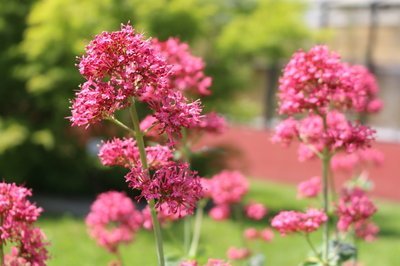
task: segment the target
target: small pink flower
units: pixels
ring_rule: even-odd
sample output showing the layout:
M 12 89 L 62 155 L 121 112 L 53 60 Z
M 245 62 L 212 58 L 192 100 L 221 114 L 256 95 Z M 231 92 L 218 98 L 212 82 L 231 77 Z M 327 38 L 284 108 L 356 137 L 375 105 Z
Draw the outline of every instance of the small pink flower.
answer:
M 242 260 L 248 258 L 251 254 L 250 250 L 246 248 L 242 248 L 230 247 L 227 252 L 227 257 L 232 260 Z
M 259 231 L 258 233 L 257 229 L 253 228 L 247 228 L 243 233 L 244 237 L 249 240 L 253 240 L 258 238 L 259 236 Z
M 310 179 L 302 182 L 298 184 L 297 191 L 298 198 L 310 198 L 317 197 L 321 191 L 322 187 L 321 186 L 321 181 L 320 177 L 314 177 Z
M 214 207 L 209 211 L 209 213 L 210 217 L 215 220 L 218 221 L 220 221 L 228 219 L 230 215 L 230 209 L 228 205 L 218 205 Z
M 197 261 L 193 260 L 185 260 L 187 261 L 183 261 L 178 265 L 181 266 L 198 266 L 198 265 Z
M 122 243 L 128 243 L 132 241 L 136 232 L 140 227 L 142 223 L 142 217 L 141 212 L 137 211 L 131 200 L 125 194 L 120 192 L 110 191 L 99 195 L 91 207 L 91 211 L 86 218 L 86 223 L 89 229 L 90 235 L 97 241 L 99 245 L 105 248 L 112 253 L 117 252 L 118 246 Z
M 246 204 L 245 210 L 246 216 L 251 219 L 256 220 L 260 220 L 264 218 L 267 213 L 267 209 L 263 204 L 259 203 L 251 203 L 247 205 Z
M 368 242 L 371 242 L 375 240 L 377 235 L 379 232 L 379 227 L 375 224 L 373 222 L 367 221 L 361 221 L 354 224 L 355 228 L 355 233 L 358 238 L 363 239 Z
M 226 204 L 238 203 L 248 191 L 249 185 L 247 180 L 240 172 L 236 171 L 229 171 L 225 170 L 214 176 L 210 179 L 211 196 L 213 200 L 217 205 Z
M 220 259 L 218 259 L 210 258 L 205 266 L 232 266 L 231 264 Z
M 274 236 L 274 234 L 272 230 L 268 228 L 264 228 L 266 229 L 261 230 L 260 235 L 261 239 L 265 241 L 266 242 L 271 242 L 273 240 Z
M 201 119 L 198 128 L 200 130 L 207 131 L 205 132 L 216 134 L 221 134 L 225 132 L 228 126 L 226 121 L 224 117 L 214 112 L 212 112 L 204 115 Z
M 377 210 L 376 206 L 373 203 L 366 195 L 362 190 L 356 188 L 351 190 L 345 190 L 336 208 L 336 211 L 339 217 L 339 220 L 337 226 L 339 230 L 343 231 L 347 231 L 351 224 L 358 222 L 363 221 L 371 217 Z
M 170 86 L 176 89 L 188 91 L 202 95 L 208 95 L 211 93 L 208 89 L 211 85 L 211 77 L 205 76 L 204 72 L 205 64 L 201 58 L 193 56 L 190 52 L 188 44 L 180 41 L 178 38 L 170 38 L 163 42 L 156 39 L 152 39 L 153 45 L 167 60 L 168 64 L 173 65 L 173 73 L 169 80 L 170 80 Z
M 318 229 L 322 224 L 326 222 L 328 218 L 325 213 L 316 209 L 308 209 L 305 213 L 294 211 L 282 211 L 272 219 L 271 223 L 272 227 L 273 227 L 281 233 L 281 235 L 286 235 L 290 233 L 298 232 L 302 232 L 309 233 L 314 231 Z

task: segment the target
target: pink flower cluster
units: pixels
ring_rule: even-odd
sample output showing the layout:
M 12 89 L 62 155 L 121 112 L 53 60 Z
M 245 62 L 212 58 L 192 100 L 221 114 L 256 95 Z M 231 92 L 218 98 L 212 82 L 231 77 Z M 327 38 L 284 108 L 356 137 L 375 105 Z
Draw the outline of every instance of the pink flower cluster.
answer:
M 243 176 L 240 172 L 236 171 L 231 171 L 225 170 L 215 175 L 207 181 L 209 182 L 208 189 L 210 189 L 208 192 L 213 201 L 218 205 L 227 205 L 240 202 L 245 194 L 247 194 L 249 188 L 249 184 L 245 176 Z
M 315 46 L 307 52 L 301 51 L 294 54 L 284 70 L 279 82 L 279 113 L 291 115 L 299 113 L 314 111 L 318 111 L 318 113 L 326 113 L 332 105 L 337 110 L 344 110 L 353 108 L 356 111 L 365 111 L 371 103 L 369 109 L 374 110 L 378 104 L 374 102 L 377 92 L 376 82 L 370 78 L 373 75 L 357 66 L 352 67 L 340 61 L 340 56 L 336 53 L 331 51 L 325 46 Z
M 324 147 L 328 147 L 330 151 L 337 152 L 344 149 L 347 152 L 353 152 L 364 147 L 368 147 L 373 139 L 374 131 L 368 127 L 362 125 L 350 123 L 342 113 L 335 111 L 330 111 L 326 116 L 326 125 L 325 127 L 323 119 L 320 115 L 311 114 L 307 117 L 298 121 L 291 117 L 281 122 L 276 128 L 275 134 L 272 139 L 275 142 L 280 142 L 286 145 L 290 144 L 294 139 L 299 139 L 302 143 L 299 147 L 299 159 L 304 160 L 312 158 L 316 152 L 321 152 Z
M 230 247 L 227 252 L 227 257 L 232 260 L 242 260 L 246 259 L 251 256 L 251 251 L 247 248 L 242 248 Z
M 227 127 L 228 127 L 225 118 L 218 114 L 214 112 L 210 112 L 210 113 L 205 114 L 201 119 L 197 129 L 202 130 L 209 133 L 220 134 L 226 131 Z
M 354 80 L 355 91 L 360 91 L 359 96 L 353 101 L 356 112 L 376 113 L 380 111 L 383 106 L 382 100 L 378 98 L 379 88 L 375 77 L 368 69 L 361 65 L 353 65 L 355 66 L 350 66 L 351 76 Z
M 211 218 L 218 220 L 224 220 L 229 218 L 230 212 L 230 205 L 232 204 L 239 203 L 242 199 L 244 195 L 248 193 L 249 185 L 247 180 L 239 171 L 231 171 L 225 170 L 215 175 L 210 179 L 202 179 L 201 184 L 204 190 L 204 196 L 211 198 L 215 204 L 215 207 L 212 208 L 209 213 Z
M 255 202 L 251 202 L 245 206 L 245 213 L 248 218 L 255 220 L 260 220 L 264 218 L 267 214 L 268 210 L 267 209 L 263 204 Z
M 326 214 L 322 211 L 315 209 L 310 208 L 305 213 L 296 211 L 282 211 L 272 219 L 271 223 L 272 227 L 273 227 L 281 233 L 281 235 L 286 235 L 291 233 L 300 232 L 309 233 L 314 231 L 318 229 L 322 224 L 326 222 L 328 218 Z
M 27 264 L 40 266 L 45 265 L 48 258 L 46 237 L 42 231 L 32 224 L 37 220 L 42 210 L 42 209 L 31 203 L 27 198 L 32 195 L 30 190 L 12 183 L 8 184 L 4 182 L 0 182 L 0 213 L 2 218 L 2 222 L 0 226 L 0 238 L 3 245 L 5 242 L 12 243 L 11 253 L 6 256 L 6 261 L 7 265 L 17 265 Z
M 173 74 L 170 79 L 170 86 L 180 90 L 188 90 L 194 93 L 202 95 L 208 95 L 212 92 L 208 90 L 211 85 L 212 79 L 204 74 L 205 64 L 201 58 L 193 56 L 189 50 L 189 45 L 180 41 L 178 38 L 170 38 L 163 42 L 156 39 L 152 40 L 153 45 L 157 51 L 158 51 L 167 59 L 167 63 L 173 66 Z
M 377 235 L 379 232 L 379 228 L 377 225 L 370 221 L 361 221 L 354 224 L 354 228 L 356 237 L 364 240 L 368 242 L 371 242 L 375 240 Z
M 125 138 L 121 139 L 115 138 L 102 144 L 99 151 L 98 155 L 100 159 L 102 164 L 106 166 L 121 166 L 126 168 L 130 168 L 139 165 L 141 165 L 140 160 L 139 151 L 135 141 L 131 138 Z M 158 168 L 169 163 L 173 156 L 172 151 L 168 147 L 159 145 L 149 146 L 145 148 L 146 152 L 147 160 L 149 167 L 153 169 Z
M 114 32 L 104 32 L 96 36 L 86 48 L 86 54 L 80 59 L 79 66 L 80 73 L 87 79 L 76 94 L 76 98 L 72 102 L 72 115 L 70 119 L 73 126 L 83 126 L 87 127 L 102 120 L 112 117 L 115 111 L 125 108 L 132 103 L 132 99 L 144 101 L 154 111 L 154 116 L 168 134 L 179 133 L 181 127 L 190 127 L 195 126 L 199 123 L 201 108 L 199 101 L 191 103 L 178 91 L 171 87 L 171 80 L 177 66 L 171 66 L 150 40 L 145 40 L 141 34 L 136 33 L 130 25 L 122 25 L 121 30 Z
M 384 154 L 378 150 L 370 148 L 370 149 L 359 150 L 356 152 L 349 154 L 339 154 L 334 156 L 331 161 L 331 166 L 333 170 L 337 171 L 341 171 L 350 173 L 355 172 L 359 172 L 366 168 L 370 166 L 382 166 L 384 159 Z
M 344 191 L 342 197 L 341 197 L 337 206 L 336 211 L 339 217 L 339 220 L 337 224 L 337 228 L 341 231 L 347 231 L 351 225 L 356 223 L 365 221 L 371 217 L 377 211 L 376 207 L 363 190 L 356 188 L 352 189 L 348 189 Z
M 89 229 L 89 233 L 97 242 L 101 246 L 105 248 L 110 252 L 114 253 L 118 251 L 119 245 L 123 243 L 130 243 L 133 239 L 135 234 L 140 228 L 142 224 L 142 215 L 135 207 L 132 201 L 124 193 L 113 191 L 106 192 L 99 195 L 92 205 L 90 212 L 86 218 L 86 223 Z
M 321 178 L 317 176 L 309 179 L 300 183 L 299 184 L 297 188 L 297 194 L 298 198 L 313 198 L 318 196 L 321 191 L 322 187 L 321 182 Z
M 180 216 L 193 213 L 195 207 L 197 202 L 202 196 L 202 187 L 196 172 L 190 170 L 187 164 L 175 163 L 171 163 L 161 167 L 155 171 L 151 178 L 140 168 L 132 168 L 130 172 L 125 177 L 130 187 L 141 191 L 141 197 L 144 197 L 147 201 L 156 200 L 156 208 L 161 209 L 166 208 L 168 214 L 177 214 Z
M 249 240 L 253 240 L 260 239 L 266 242 L 270 242 L 274 238 L 274 234 L 272 230 L 268 228 L 261 230 L 260 231 L 254 228 L 248 228 L 244 230 L 243 235 L 245 238 Z

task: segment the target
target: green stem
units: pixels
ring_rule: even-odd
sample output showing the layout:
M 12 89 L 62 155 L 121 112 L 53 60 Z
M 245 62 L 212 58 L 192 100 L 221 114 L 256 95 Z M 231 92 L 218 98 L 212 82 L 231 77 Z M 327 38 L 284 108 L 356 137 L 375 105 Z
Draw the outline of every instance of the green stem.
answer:
M 200 237 L 202 222 L 204 211 L 204 206 L 206 202 L 205 200 L 200 200 L 202 201 L 199 201 L 195 216 L 194 227 L 193 237 L 192 240 L 188 254 L 190 258 L 194 258 L 196 257 L 200 239 Z
M 123 262 L 121 254 L 119 250 L 117 250 L 115 254 L 118 262 L 119 264 L 117 265 L 123 266 L 124 265 Z
M 321 257 L 319 253 L 318 253 L 311 240 L 308 233 L 306 233 L 305 236 L 306 240 L 308 244 L 312 250 L 315 256 L 320 260 L 321 260 Z
M 183 220 L 184 230 L 184 248 L 185 254 L 187 254 L 189 250 L 191 241 L 191 221 L 190 216 L 186 216 Z
M 241 240 L 244 247 L 247 247 L 247 242 L 244 236 L 243 237 L 244 225 L 243 220 L 242 209 L 240 204 L 234 204 L 233 207 L 233 212 L 237 220 L 241 237 Z
M 123 129 L 127 130 L 129 132 L 135 137 L 135 131 L 130 128 L 126 125 L 114 117 L 108 117 L 107 120 L 111 121 L 111 122 L 120 127 Z
M 323 173 L 323 207 L 324 211 L 328 217 L 328 221 L 324 224 L 323 229 L 323 243 L 322 258 L 325 264 L 326 263 L 328 262 L 329 250 L 329 226 L 330 222 L 329 213 L 329 179 L 330 157 L 331 159 L 328 148 L 324 148 L 322 156 L 322 161 L 323 165 L 322 169 Z
M 148 166 L 143 135 L 140 129 L 139 119 L 135 105 L 135 101 L 133 98 L 130 107 L 130 114 L 134 128 L 135 132 L 135 137 L 139 151 L 141 163 L 144 170 L 148 172 Z M 151 212 L 152 221 L 153 225 L 153 229 L 156 241 L 157 253 L 159 266 L 165 266 L 165 261 L 164 257 L 163 244 L 160 224 L 158 220 L 157 214 L 155 208 L 155 200 L 151 200 L 148 202 Z

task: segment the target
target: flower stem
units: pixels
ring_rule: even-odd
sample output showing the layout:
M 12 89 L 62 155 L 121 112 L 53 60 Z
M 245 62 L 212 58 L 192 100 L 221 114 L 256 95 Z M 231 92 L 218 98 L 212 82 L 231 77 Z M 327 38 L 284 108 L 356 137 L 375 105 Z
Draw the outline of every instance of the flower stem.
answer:
M 130 128 L 126 125 L 114 117 L 110 116 L 112 117 L 108 117 L 107 120 L 111 121 L 111 122 L 120 127 L 123 129 L 127 130 L 129 132 L 135 137 L 135 131 Z
M 323 229 L 323 241 L 322 258 L 325 264 L 326 262 L 327 264 L 329 253 L 329 226 L 330 222 L 329 215 L 329 175 L 330 161 L 331 157 L 329 151 L 327 147 L 325 147 L 322 154 L 322 163 L 323 163 L 322 167 L 323 175 L 322 173 L 323 179 L 323 207 L 324 211 L 328 217 L 328 221 L 324 224 Z
M 202 222 L 204 211 L 204 206 L 206 202 L 205 200 L 200 200 L 202 201 L 199 201 L 195 216 L 194 227 L 193 237 L 192 240 L 188 254 L 190 258 L 195 258 L 197 254 L 198 247 L 200 239 L 200 237 Z
M 315 256 L 320 260 L 321 260 L 321 257 L 319 253 L 318 253 L 311 240 L 308 233 L 306 233 L 305 236 L 306 240 L 308 244 L 312 250 Z
M 134 128 L 135 132 L 135 137 L 138 147 L 141 161 L 143 169 L 148 172 L 148 166 L 143 135 L 140 129 L 139 119 L 135 105 L 135 101 L 133 98 L 130 107 L 130 114 Z M 165 266 L 165 261 L 164 257 L 163 244 L 160 224 L 158 220 L 157 214 L 155 208 L 155 201 L 151 199 L 148 203 L 150 208 L 153 226 L 153 229 L 156 241 L 157 253 L 159 266 Z

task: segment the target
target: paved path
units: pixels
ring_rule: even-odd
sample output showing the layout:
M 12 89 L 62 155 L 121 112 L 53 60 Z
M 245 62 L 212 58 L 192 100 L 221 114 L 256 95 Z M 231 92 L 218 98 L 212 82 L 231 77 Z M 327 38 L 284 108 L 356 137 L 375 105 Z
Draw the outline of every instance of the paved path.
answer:
M 208 144 L 228 145 L 240 152 L 239 157 L 231 160 L 230 165 L 241 170 L 246 174 L 254 177 L 286 183 L 296 184 L 312 176 L 320 175 L 321 171 L 320 164 L 318 160 L 300 163 L 297 159 L 297 145 L 292 145 L 287 149 L 278 144 L 270 143 L 271 132 L 264 130 L 250 129 L 246 127 L 233 127 L 225 133 L 219 136 L 212 135 L 205 137 L 204 142 Z M 370 171 L 370 178 L 375 183 L 375 188 L 372 194 L 376 196 L 398 201 L 400 201 L 400 143 L 375 143 L 374 147 L 383 152 L 385 156 L 385 161 L 383 166 L 379 168 L 375 168 Z M 337 184 L 343 183 L 344 177 L 342 176 L 336 176 Z

